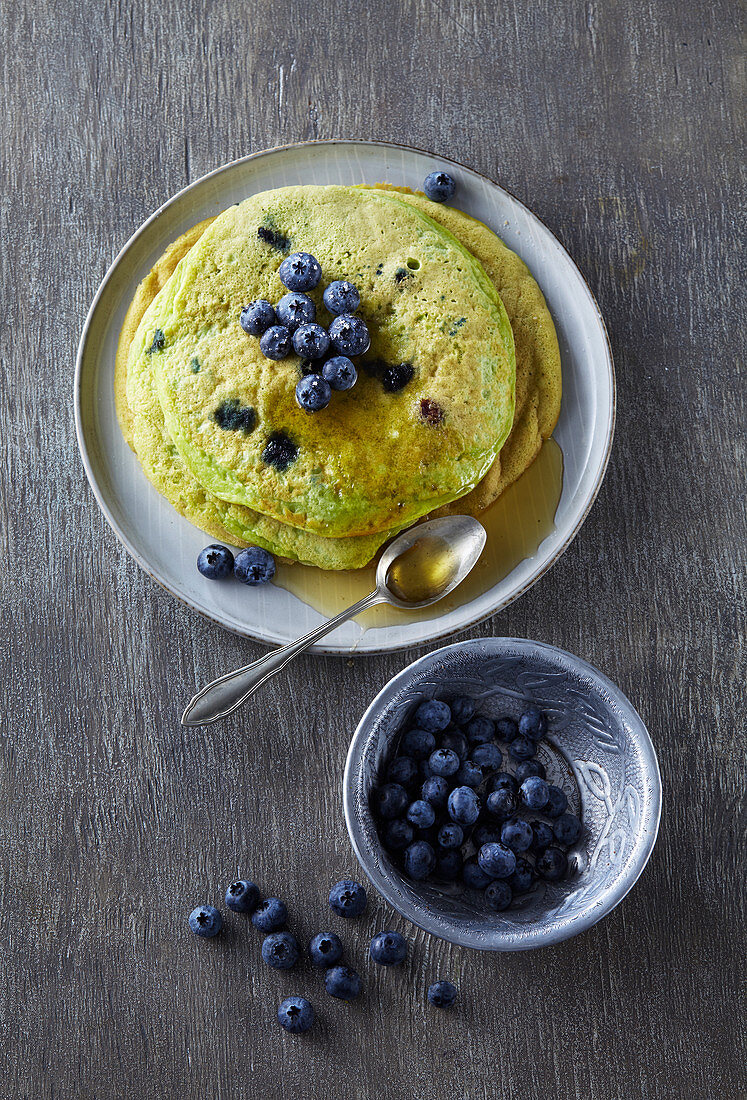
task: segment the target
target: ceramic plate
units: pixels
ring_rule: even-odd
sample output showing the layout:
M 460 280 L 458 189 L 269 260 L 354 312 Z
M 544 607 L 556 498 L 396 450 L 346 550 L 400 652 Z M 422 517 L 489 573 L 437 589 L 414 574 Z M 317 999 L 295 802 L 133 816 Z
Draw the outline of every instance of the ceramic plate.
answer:
M 120 432 L 116 416 L 113 385 L 117 338 L 136 287 L 168 245 L 194 224 L 261 190 L 296 184 L 347 184 L 387 182 L 417 189 L 434 166 L 449 165 L 458 181 L 458 206 L 492 227 L 528 264 L 543 291 L 557 327 L 563 370 L 563 402 L 554 437 L 563 452 L 563 484 L 553 529 L 532 555 L 523 559 L 504 577 L 485 591 L 430 609 L 431 619 L 362 626 L 354 621 L 342 625 L 317 648 L 321 653 L 376 652 L 431 642 L 464 629 L 501 609 L 529 588 L 565 550 L 581 525 L 599 489 L 609 456 L 615 413 L 614 373 L 608 339 L 596 302 L 575 264 L 553 235 L 524 205 L 490 180 L 465 167 L 418 150 L 384 143 L 331 141 L 290 146 L 253 154 L 208 174 L 169 200 L 132 236 L 109 269 L 92 303 L 81 339 L 76 368 L 75 405 L 78 440 L 86 472 L 102 511 L 127 550 L 155 580 L 198 612 L 238 634 L 272 644 L 282 644 L 312 629 L 326 617 L 298 596 L 273 584 L 255 590 L 207 581 L 196 571 L 196 556 L 208 538 L 174 511 L 148 482 Z M 322 584 L 341 585 L 332 574 L 323 574 Z

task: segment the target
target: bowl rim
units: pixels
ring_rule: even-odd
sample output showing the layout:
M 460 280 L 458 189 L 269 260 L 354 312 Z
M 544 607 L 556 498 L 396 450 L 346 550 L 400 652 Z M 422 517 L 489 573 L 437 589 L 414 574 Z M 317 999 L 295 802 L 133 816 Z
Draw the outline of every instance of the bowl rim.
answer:
M 626 897 L 646 867 L 657 838 L 661 815 L 662 797 L 661 776 L 655 749 L 643 720 L 623 692 L 608 677 L 582 658 L 548 643 L 513 637 L 490 636 L 459 641 L 433 650 L 411 662 L 382 687 L 364 712 L 351 739 L 343 775 L 343 802 L 346 825 L 352 846 L 361 868 L 377 890 L 398 913 L 426 932 L 455 945 L 490 951 L 518 951 L 551 946 L 586 931 L 607 915 Z M 487 944 L 468 931 L 461 935 L 448 921 L 439 921 L 436 914 L 436 927 L 426 926 L 416 909 L 395 895 L 388 881 L 370 862 L 356 819 L 355 781 L 360 769 L 363 751 L 372 723 L 392 695 L 408 683 L 416 672 L 450 652 L 487 646 L 489 656 L 499 656 L 509 651 L 542 652 L 546 657 L 564 659 L 589 676 L 623 709 L 641 747 L 651 788 L 648 812 L 640 831 L 641 840 L 635 860 L 601 902 L 593 900 L 588 908 L 556 925 L 548 926 L 530 942 L 512 942 L 506 937 L 504 942 Z

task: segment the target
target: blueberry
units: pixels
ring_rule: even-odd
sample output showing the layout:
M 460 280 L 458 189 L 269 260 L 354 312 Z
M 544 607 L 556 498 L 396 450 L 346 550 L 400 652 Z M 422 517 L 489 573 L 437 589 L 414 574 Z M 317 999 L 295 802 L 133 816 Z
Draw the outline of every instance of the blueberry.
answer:
M 421 789 L 421 795 L 423 799 L 429 802 L 437 809 L 441 809 L 446 806 L 449 793 L 449 785 L 445 778 L 438 776 L 432 776 L 425 780 Z
M 452 719 L 456 724 L 461 725 L 469 721 L 475 715 L 476 705 L 473 699 L 467 696 L 459 696 L 451 701 L 450 706 Z
M 222 430 L 241 432 L 248 435 L 254 430 L 257 420 L 256 410 L 250 406 L 244 406 L 235 398 L 227 398 L 214 410 L 213 419 Z
M 500 828 L 491 826 L 487 824 L 484 824 L 476 826 L 471 836 L 471 840 L 477 848 L 481 848 L 484 844 L 500 842 Z
M 200 551 L 197 560 L 198 571 L 207 578 L 213 580 L 223 579 L 231 575 L 233 569 L 234 557 L 231 551 L 226 547 L 220 544 L 211 544 Z
M 526 893 L 531 887 L 534 880 L 534 869 L 531 863 L 527 860 L 523 858 L 517 858 L 515 871 L 510 877 L 508 881 L 514 894 Z
M 292 334 L 302 325 L 314 322 L 316 317 L 316 308 L 313 301 L 307 295 L 299 293 L 288 293 L 282 297 L 275 308 L 278 319 L 282 325 Z
M 273 969 L 289 969 L 294 966 L 298 959 L 299 953 L 298 943 L 293 935 L 287 932 L 274 932 L 267 936 L 263 942 L 261 951 L 263 961 Z
M 234 567 L 234 574 L 239 581 L 250 586 L 260 586 L 270 581 L 275 574 L 276 566 L 273 556 L 266 550 L 260 547 L 252 546 L 242 550 L 236 555 Z
M 565 876 L 567 869 L 567 858 L 565 853 L 560 849 L 556 847 L 548 847 L 537 859 L 536 864 L 536 868 L 539 875 L 548 881 L 557 881 L 561 879 Z
M 301 378 L 296 385 L 295 394 L 298 405 L 307 412 L 319 412 L 328 406 L 331 398 L 331 388 L 328 382 L 320 375 L 311 373 Z
M 459 825 L 473 825 L 479 817 L 481 805 L 480 800 L 472 788 L 462 785 L 454 789 L 448 797 L 448 810 L 450 818 Z
M 402 755 L 394 758 L 389 764 L 386 771 L 386 777 L 389 782 L 400 784 L 405 787 L 414 782 L 418 774 L 417 766 L 414 760 L 410 756 Z
M 472 744 L 480 744 L 489 742 L 493 740 L 495 733 L 494 723 L 489 718 L 479 715 L 468 722 L 465 730 L 468 741 Z
M 292 342 L 295 352 L 304 359 L 320 359 L 325 355 L 329 347 L 329 337 L 321 325 L 311 322 L 299 326 L 293 334 Z
M 320 264 L 314 256 L 305 252 L 296 252 L 284 259 L 280 265 L 278 274 L 282 283 L 291 291 L 305 291 L 315 288 L 321 280 L 322 273 Z
M 503 911 L 509 906 L 512 900 L 512 892 L 511 888 L 507 882 L 503 880 L 495 880 L 489 884 L 485 891 L 484 897 L 489 907 L 495 911 Z
M 464 759 L 468 752 L 468 744 L 465 736 L 461 731 L 454 729 L 447 729 L 442 735 L 440 741 L 440 747 L 455 752 L 460 759 Z
M 356 287 L 347 280 L 335 280 L 326 287 L 323 294 L 324 305 L 330 313 L 335 315 L 355 313 L 360 305 L 360 295 Z
M 382 839 L 385 846 L 390 852 L 394 852 L 402 850 L 412 843 L 414 836 L 414 830 L 411 824 L 402 818 L 398 818 L 388 822 L 384 828 Z
M 351 1001 L 358 997 L 362 990 L 362 982 L 357 972 L 346 966 L 337 965 L 327 969 L 325 976 L 325 988 L 328 994 L 336 998 L 346 1001 Z
M 298 454 L 298 446 L 282 432 L 274 432 L 270 436 L 262 453 L 262 460 L 267 464 L 272 466 L 280 472 L 284 472 L 287 468 L 296 458 Z
M 404 735 L 401 745 L 401 750 L 408 755 L 419 761 L 428 758 L 434 750 L 436 746 L 436 742 L 433 733 L 427 730 L 418 728 L 412 728 Z
M 436 859 L 433 847 L 426 841 L 419 839 L 405 849 L 404 858 L 404 870 L 412 878 L 419 881 L 427 878 L 435 868 Z
M 488 792 L 493 792 L 503 788 L 510 790 L 512 793 L 517 794 L 518 790 L 518 784 L 516 778 L 508 772 L 500 772 L 490 778 L 488 782 Z
M 333 390 L 344 391 L 353 387 L 357 380 L 357 371 L 351 360 L 345 356 L 333 356 L 325 362 L 322 368 L 322 375 Z
M 433 775 L 447 777 L 456 774 L 460 766 L 460 761 L 458 755 L 450 749 L 445 749 L 441 748 L 433 752 L 429 758 L 428 762 Z
M 329 895 L 329 904 L 333 911 L 339 915 L 347 918 L 359 916 L 365 909 L 367 901 L 367 895 L 363 886 L 352 880 L 342 880 L 333 886 Z
M 436 869 L 434 873 L 436 877 L 448 881 L 454 881 L 459 877 L 462 871 L 463 862 L 461 854 L 458 850 L 450 849 L 437 857 Z
M 533 835 L 530 847 L 533 852 L 541 852 L 551 844 L 553 839 L 553 831 L 551 826 L 545 822 L 535 820 L 532 824 L 532 831 Z
M 472 762 L 480 767 L 484 773 L 491 772 L 497 772 L 501 768 L 503 761 L 503 757 L 499 748 L 494 743 L 484 743 L 473 746 L 471 753 Z
M 519 720 L 519 735 L 529 738 L 534 741 L 541 739 L 547 729 L 547 720 L 545 715 L 535 706 L 531 705 L 524 711 Z
M 501 787 L 497 790 L 490 793 L 487 797 L 486 804 L 488 812 L 500 821 L 508 818 L 516 811 L 517 805 L 516 797 L 513 791 L 507 787 Z
M 549 785 L 548 800 L 543 812 L 552 819 L 557 818 L 566 811 L 568 803 L 567 797 L 561 789 L 553 785 Z
M 527 779 L 531 777 L 538 777 L 542 779 L 546 779 L 546 770 L 542 763 L 535 759 L 523 761 L 518 764 L 515 772 L 518 783 L 521 784 Z
M 271 897 L 263 900 L 255 910 L 252 916 L 252 924 L 262 931 L 270 933 L 281 929 L 287 920 L 287 910 L 285 905 L 279 898 Z
M 462 869 L 462 876 L 464 884 L 469 888 L 477 890 L 484 890 L 486 886 L 490 883 L 490 876 L 483 871 L 476 860 L 468 860 L 464 865 Z
M 510 848 L 515 852 L 520 853 L 529 849 L 533 839 L 533 834 L 531 824 L 522 818 L 512 818 L 503 825 L 501 832 L 501 837 L 503 844 Z
M 370 335 L 365 321 L 356 315 L 342 314 L 334 319 L 329 329 L 329 334 L 332 345 L 337 352 L 347 356 L 364 354 L 370 346 Z
M 163 350 L 166 345 L 165 333 L 158 327 L 154 332 L 151 346 L 146 349 L 146 354 L 150 355 L 156 352 Z
M 559 843 L 568 846 L 573 845 L 579 838 L 582 831 L 582 823 L 576 815 L 568 813 L 563 813 L 554 821 L 553 830 L 555 837 Z
M 511 717 L 502 717 L 496 721 L 496 736 L 505 743 L 511 743 L 518 735 L 518 725 Z
M 516 866 L 516 857 L 513 851 L 503 843 L 488 843 L 479 848 L 477 859 L 480 869 L 492 879 L 500 878 L 505 879 L 514 873 Z
M 188 920 L 190 930 L 196 935 L 205 938 L 211 938 L 217 935 L 222 927 L 222 917 L 219 911 L 210 905 L 202 905 L 195 908 L 190 914 Z
M 282 325 L 272 325 L 260 336 L 260 349 L 265 358 L 278 361 L 289 355 L 292 347 L 292 338 L 289 329 Z
M 460 848 L 464 841 L 464 833 L 462 827 L 455 823 L 446 823 L 440 827 L 438 834 L 438 843 L 442 849 L 456 849 Z
M 248 880 L 237 880 L 228 887 L 225 896 L 225 904 L 232 911 L 244 913 L 252 913 L 257 906 L 260 900 L 259 888 L 252 882 Z
M 298 996 L 286 998 L 280 1005 L 277 1012 L 277 1020 L 285 1030 L 295 1034 L 301 1034 L 307 1032 L 313 1025 L 315 1018 L 314 1010 L 310 1002 L 305 998 Z
M 534 756 L 536 749 L 535 743 L 531 740 L 523 736 L 519 736 L 510 743 L 508 750 L 509 754 L 516 760 L 526 760 Z
M 427 998 L 430 1004 L 439 1008 L 449 1008 L 455 1003 L 457 996 L 457 988 L 450 982 L 445 980 L 441 980 L 429 986 L 427 993 Z
M 426 829 L 431 827 L 435 821 L 435 811 L 432 805 L 428 801 L 422 800 L 415 800 L 409 807 L 407 811 L 407 819 L 410 824 L 419 829 Z
M 432 733 L 444 731 L 451 721 L 451 712 L 447 704 L 439 700 L 431 699 L 423 702 L 418 706 L 413 719 L 419 727 Z
M 378 964 L 388 966 L 401 964 L 407 956 L 407 945 L 403 936 L 395 931 L 384 931 L 374 936 L 371 941 L 369 951 L 371 959 Z
M 379 817 L 388 820 L 400 817 L 405 813 L 409 800 L 406 790 L 402 785 L 395 783 L 388 783 L 374 789 L 372 796 L 372 807 Z
M 520 790 L 520 797 L 523 804 L 532 809 L 537 810 L 542 810 L 547 803 L 549 798 L 549 786 L 545 780 L 537 776 L 528 777 L 521 785 Z
M 441 171 L 436 171 L 429 174 L 425 179 L 423 187 L 428 198 L 435 202 L 445 202 L 454 195 L 456 185 L 452 176 L 445 172 Z
M 402 389 L 411 381 L 414 374 L 414 368 L 412 364 L 408 362 L 400 362 L 402 363 L 384 365 L 379 374 L 380 381 L 385 392 L 390 393 L 398 392 Z
M 433 777 L 432 771 L 430 767 L 429 760 L 422 760 L 419 764 L 420 775 L 424 780 Z
M 315 935 L 309 943 L 309 955 L 314 966 L 324 968 L 335 965 L 341 959 L 343 952 L 343 946 L 339 937 L 333 932 L 323 932 Z
M 240 324 L 244 331 L 251 335 L 258 336 L 265 332 L 268 328 L 276 323 L 275 310 L 268 300 L 259 299 L 249 303 L 240 313 Z
M 480 766 L 471 760 L 465 760 L 456 774 L 455 781 L 459 786 L 465 786 L 476 789 L 480 786 L 484 778 L 482 770 Z

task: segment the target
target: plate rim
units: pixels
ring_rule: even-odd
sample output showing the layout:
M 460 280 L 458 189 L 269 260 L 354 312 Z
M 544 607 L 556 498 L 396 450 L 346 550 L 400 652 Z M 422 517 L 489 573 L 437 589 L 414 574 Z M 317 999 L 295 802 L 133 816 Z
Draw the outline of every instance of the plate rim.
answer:
M 176 592 L 153 568 L 119 527 L 106 500 L 95 473 L 84 431 L 81 403 L 81 379 L 85 352 L 98 305 L 123 258 L 136 242 L 174 205 L 187 193 L 229 169 L 284 151 L 312 147 L 363 146 L 417 153 L 454 166 L 477 177 L 505 194 L 545 230 L 556 249 L 566 256 L 577 273 L 599 325 L 606 351 L 605 362 L 610 393 L 609 411 L 604 431 L 604 450 L 584 508 L 562 542 L 539 570 L 518 589 L 486 612 L 482 611 L 458 627 L 449 627 L 420 640 L 382 644 L 361 650 L 356 645 L 345 648 L 328 646 L 322 643 L 310 647 L 310 652 L 331 656 L 370 656 L 427 646 L 469 630 L 504 610 L 534 586 L 563 555 L 575 539 L 597 498 L 608 467 L 615 431 L 617 411 L 617 391 L 614 358 L 608 331 L 599 304 L 584 275 L 567 249 L 543 220 L 512 192 L 483 173 L 457 160 L 414 145 L 381 140 L 346 138 L 331 138 L 286 143 L 259 150 L 220 165 L 187 184 L 161 204 L 130 236 L 116 254 L 101 280 L 87 312 L 77 349 L 73 385 L 73 397 L 76 439 L 87 480 L 102 513 L 117 539 L 144 572 L 172 597 L 208 621 L 236 636 L 272 647 L 277 645 L 251 630 L 236 630 L 192 601 L 187 595 Z

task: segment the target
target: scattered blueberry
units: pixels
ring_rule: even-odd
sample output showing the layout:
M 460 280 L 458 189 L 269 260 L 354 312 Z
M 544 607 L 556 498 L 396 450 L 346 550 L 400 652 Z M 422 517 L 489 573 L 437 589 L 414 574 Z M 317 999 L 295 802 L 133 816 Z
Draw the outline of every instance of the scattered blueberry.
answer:
M 509 754 L 516 760 L 526 760 L 534 756 L 536 749 L 536 744 L 530 739 L 520 735 L 511 742 L 508 749 Z
M 454 881 L 459 877 L 462 871 L 463 860 L 460 851 L 453 849 L 449 849 L 437 857 L 436 869 L 434 873 L 438 877 L 447 881 Z
M 532 831 L 533 835 L 530 847 L 533 852 L 541 852 L 552 843 L 554 834 L 552 828 L 548 823 L 540 821 L 534 821 L 532 824 Z
M 512 900 L 512 890 L 508 883 L 504 880 L 495 880 L 487 886 L 484 895 L 485 899 L 490 908 L 496 911 L 503 911 L 509 906 Z
M 546 770 L 542 763 L 535 759 L 523 761 L 517 765 L 515 773 L 517 782 L 521 784 L 527 779 L 531 777 L 538 777 L 542 779 L 546 779 Z
M 262 226 L 257 229 L 257 237 L 262 241 L 271 247 L 281 252 L 288 252 L 290 245 L 289 238 L 276 229 L 266 226 Z
M 287 910 L 285 905 L 279 898 L 271 897 L 263 900 L 255 910 L 252 916 L 252 924 L 260 930 L 269 933 L 281 929 L 287 920 Z
M 324 304 L 328 311 L 335 315 L 355 313 L 360 305 L 360 295 L 356 287 L 350 282 L 346 280 L 333 280 L 325 289 L 323 295 Z
M 531 863 L 527 860 L 523 858 L 517 858 L 515 871 L 510 877 L 508 881 L 514 894 L 526 893 L 531 887 L 534 880 L 534 869 Z
M 495 727 L 493 722 L 487 717 L 478 715 L 468 722 L 465 730 L 468 741 L 472 744 L 480 744 L 489 742 L 493 740 L 495 733 Z
M 491 878 L 479 865 L 477 861 L 473 859 L 465 862 L 462 871 L 462 876 L 464 884 L 469 888 L 479 890 L 483 890 L 489 885 Z
M 240 313 L 240 325 L 249 335 L 261 336 L 268 328 L 276 323 L 275 311 L 269 300 L 259 299 L 249 303 Z
M 410 824 L 419 829 L 426 829 L 431 827 L 435 821 L 435 811 L 433 806 L 427 801 L 421 799 L 412 802 L 407 811 L 407 820 Z
M 439 1008 L 450 1008 L 455 1003 L 457 996 L 457 988 L 450 982 L 445 980 L 441 980 L 429 986 L 427 993 L 427 998 L 430 1004 Z
M 411 728 L 404 736 L 402 740 L 401 747 L 402 751 L 417 760 L 427 759 L 435 749 L 436 743 L 433 733 L 427 730 L 418 728 Z
M 537 776 L 531 776 L 522 783 L 520 789 L 520 797 L 523 804 L 532 809 L 537 810 L 542 810 L 547 803 L 549 798 L 549 786 L 545 780 Z
M 518 792 L 518 783 L 515 777 L 507 772 L 500 772 L 491 777 L 488 783 L 488 791 L 492 793 L 502 788 L 507 788 L 515 794 Z
M 370 944 L 370 956 L 372 960 L 381 965 L 389 966 L 401 964 L 405 960 L 407 953 L 407 945 L 403 936 L 395 931 L 384 931 L 374 936 Z
M 384 365 L 379 374 L 380 381 L 385 392 L 390 393 L 400 392 L 412 379 L 414 375 L 414 368 L 412 364 L 408 362 L 402 362 L 395 364 L 388 364 Z
M 397 818 L 387 822 L 383 832 L 383 841 L 385 846 L 388 850 L 393 852 L 402 850 L 412 843 L 414 836 L 414 830 L 411 824 L 407 821 L 401 818 Z
M 471 835 L 471 839 L 478 850 L 482 845 L 490 843 L 500 843 L 500 828 L 485 824 L 481 824 L 476 826 Z
M 310 322 L 299 326 L 293 334 L 292 342 L 295 353 L 305 359 L 320 359 L 325 355 L 329 347 L 329 336 L 320 324 Z
M 362 988 L 362 982 L 357 972 L 346 966 L 339 965 L 328 968 L 325 975 L 325 989 L 329 995 L 345 1001 L 352 1001 L 360 995 Z
M 445 172 L 441 171 L 436 171 L 429 174 L 425 179 L 423 187 L 427 197 L 432 201 L 437 202 L 444 202 L 451 198 L 454 194 L 456 185 L 452 176 Z
M 314 322 L 316 317 L 316 308 L 311 298 L 301 293 L 288 293 L 281 298 L 275 309 L 278 320 L 291 334 L 302 325 Z
M 265 358 L 277 361 L 281 360 L 288 356 L 292 348 L 292 340 L 291 333 L 288 328 L 282 325 L 272 325 L 260 336 L 260 349 Z
M 479 817 L 481 806 L 480 800 L 473 789 L 464 785 L 455 788 L 448 797 L 448 810 L 450 818 L 455 822 L 461 825 L 473 825 Z
M 567 858 L 565 853 L 560 848 L 550 846 L 537 859 L 536 864 L 536 868 L 539 875 L 548 881 L 557 881 L 561 879 L 565 876 L 567 869 Z
M 543 812 L 552 819 L 557 818 L 566 811 L 568 803 L 567 797 L 563 790 L 553 785 L 549 785 L 548 800 Z
M 333 390 L 344 391 L 354 386 L 357 380 L 357 371 L 351 360 L 345 356 L 339 355 L 332 357 L 325 362 L 322 368 L 322 375 Z
M 496 736 L 502 741 L 506 743 L 512 742 L 518 735 L 518 725 L 511 717 L 503 717 L 496 721 Z
M 256 410 L 250 406 L 242 406 L 237 398 L 227 398 L 217 407 L 213 414 L 213 419 L 223 431 L 240 431 L 247 435 L 254 430 L 257 420 Z
M 461 786 L 466 786 L 476 790 L 480 786 L 484 778 L 482 768 L 477 764 L 471 760 L 465 760 L 460 767 L 455 777 L 455 782 Z
M 468 752 L 468 743 L 463 733 L 456 729 L 448 729 L 442 733 L 440 747 L 455 752 L 460 759 L 464 759 Z
M 516 868 L 516 857 L 514 852 L 503 843 L 487 843 L 479 849 L 477 858 L 480 869 L 491 879 L 501 878 L 506 879 L 513 874 Z
M 188 921 L 190 929 L 195 935 L 205 938 L 211 938 L 217 935 L 222 927 L 222 917 L 219 911 L 210 905 L 202 905 L 197 907 L 190 913 Z
M 320 264 L 314 256 L 305 252 L 296 252 L 284 259 L 280 265 L 278 274 L 282 283 L 291 291 L 305 291 L 315 288 L 321 280 L 322 273 Z
M 267 464 L 272 466 L 280 472 L 284 472 L 291 463 L 296 459 L 298 452 L 298 446 L 282 432 L 276 432 L 271 434 L 262 453 L 262 460 Z
M 432 774 L 438 776 L 448 777 L 455 774 L 459 770 L 460 762 L 458 755 L 453 750 L 440 748 L 434 751 L 429 758 L 429 764 Z
M 356 315 L 344 314 L 336 317 L 329 327 L 329 334 L 332 346 L 340 353 L 346 356 L 365 354 L 370 345 L 370 335 L 365 321 Z
M 515 817 L 504 823 L 501 832 L 502 843 L 517 853 L 527 851 L 532 843 L 533 835 L 531 824 L 524 819 Z
M 315 935 L 309 943 L 309 955 L 314 966 L 324 968 L 335 965 L 342 958 L 343 946 L 339 937 L 333 932 L 323 932 Z
M 496 772 L 500 770 L 503 762 L 503 757 L 499 748 L 493 743 L 484 743 L 473 746 L 471 754 L 472 762 L 480 767 L 484 773 L 489 772 Z
M 469 721 L 475 715 L 476 705 L 473 699 L 467 696 L 459 696 L 452 700 L 450 706 L 452 719 L 456 724 L 461 725 Z
M 547 729 L 547 718 L 536 706 L 532 705 L 525 710 L 519 720 L 519 733 L 523 736 L 535 741 L 539 740 L 543 736 Z
M 248 586 L 258 586 L 269 582 L 275 574 L 276 566 L 273 556 L 266 550 L 260 547 L 252 546 L 242 550 L 235 556 L 234 573 L 237 579 Z
M 508 819 L 516 811 L 517 805 L 516 797 L 513 791 L 507 787 L 500 787 L 499 789 L 489 794 L 486 801 L 486 806 L 489 813 L 494 817 L 500 821 Z
M 161 351 L 166 346 L 165 333 L 158 327 L 154 332 L 151 346 L 146 349 L 146 354 L 150 355 L 158 351 Z
M 263 942 L 261 952 L 263 960 L 267 965 L 274 969 L 288 969 L 294 966 L 298 959 L 299 953 L 298 943 L 293 935 L 287 932 L 275 932 L 268 935 Z
M 451 721 L 451 712 L 447 704 L 440 700 L 432 699 L 423 702 L 418 706 L 413 719 L 419 727 L 432 733 L 444 731 Z
M 569 846 L 575 843 L 581 835 L 582 829 L 581 821 L 573 814 L 567 813 L 563 813 L 554 821 L 553 830 L 555 837 L 559 843 L 565 846 Z
M 449 793 L 449 785 L 445 778 L 438 776 L 432 776 L 425 780 L 421 789 L 421 795 L 423 799 L 431 803 L 435 808 L 440 809 L 445 808 Z
M 248 880 L 238 880 L 229 885 L 225 895 L 225 904 L 232 911 L 244 913 L 252 913 L 257 906 L 260 900 L 259 888 L 252 882 Z
M 402 785 L 395 783 L 388 783 L 374 789 L 372 796 L 372 807 L 377 815 L 386 820 L 391 820 L 402 816 L 405 812 L 409 801 L 407 792 Z
M 277 1012 L 278 1023 L 287 1031 L 296 1034 L 301 1034 L 306 1032 L 313 1026 L 315 1015 L 313 1007 L 307 999 L 299 996 L 286 998 L 280 1005 Z
M 295 394 L 298 405 L 307 412 L 316 412 L 320 411 L 328 406 L 331 398 L 331 388 L 329 384 L 321 375 L 312 373 L 301 378 L 296 385 Z
M 386 777 L 389 782 L 399 784 L 406 787 L 415 781 L 418 774 L 418 769 L 416 763 L 411 757 L 402 755 L 394 758 L 389 764 L 386 771 Z
M 460 848 L 464 841 L 464 833 L 462 827 L 455 823 L 449 822 L 441 826 L 438 832 L 438 843 L 442 849 L 456 849 Z
M 352 880 L 342 880 L 333 886 L 329 895 L 329 904 L 333 911 L 339 915 L 347 918 L 359 916 L 365 909 L 367 901 L 367 895 L 363 886 Z
M 436 860 L 434 849 L 428 841 L 418 840 L 406 848 L 404 854 L 404 867 L 407 874 L 415 880 L 423 880 L 429 876 L 435 868 Z
M 220 544 L 211 544 L 200 551 L 197 560 L 197 567 L 199 572 L 208 579 L 215 580 L 223 579 L 231 575 L 233 569 L 234 557 L 231 551 L 226 547 Z

